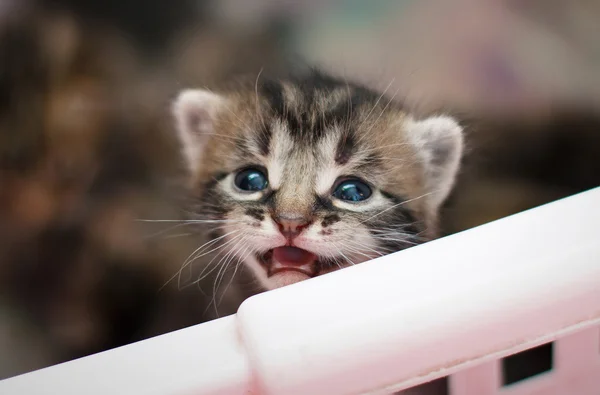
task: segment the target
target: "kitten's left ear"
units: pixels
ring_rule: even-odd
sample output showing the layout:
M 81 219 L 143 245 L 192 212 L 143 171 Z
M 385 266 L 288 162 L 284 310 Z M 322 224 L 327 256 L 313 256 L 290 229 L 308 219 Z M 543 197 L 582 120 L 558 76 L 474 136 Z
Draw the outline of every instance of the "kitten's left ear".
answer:
M 215 122 L 217 116 L 225 100 L 223 97 L 210 91 L 201 89 L 195 90 L 190 89 L 181 92 L 173 104 L 172 111 L 175 121 L 177 132 L 182 148 L 183 155 L 187 165 L 192 175 L 196 172 L 200 165 L 205 146 L 211 136 L 214 132 Z
M 424 163 L 425 169 L 426 185 L 431 195 L 430 201 L 432 209 L 437 210 L 449 194 L 454 184 L 459 169 L 462 156 L 464 143 L 463 134 L 463 129 L 453 118 L 446 116 L 436 116 L 417 121 L 411 119 L 406 122 L 406 129 L 408 136 Z

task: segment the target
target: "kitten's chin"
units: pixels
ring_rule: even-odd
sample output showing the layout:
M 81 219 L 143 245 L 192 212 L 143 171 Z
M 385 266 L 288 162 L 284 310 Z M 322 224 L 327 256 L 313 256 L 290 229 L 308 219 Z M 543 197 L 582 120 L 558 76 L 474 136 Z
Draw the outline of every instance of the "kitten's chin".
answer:
M 286 246 L 280 246 L 266 252 L 266 253 L 257 255 L 257 259 L 266 275 L 265 284 L 270 290 L 292 284 L 314 277 L 319 274 L 321 266 L 316 255 L 311 252 L 296 247 Z
M 312 277 L 300 272 L 294 271 L 283 271 L 278 273 L 274 274 L 268 278 L 269 286 L 270 289 L 274 289 L 282 287 L 303 281 Z

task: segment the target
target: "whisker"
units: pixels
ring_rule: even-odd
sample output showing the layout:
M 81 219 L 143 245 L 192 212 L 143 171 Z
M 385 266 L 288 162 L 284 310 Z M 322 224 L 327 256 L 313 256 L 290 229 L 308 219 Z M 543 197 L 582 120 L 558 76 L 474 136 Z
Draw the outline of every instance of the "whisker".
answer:
M 379 115 L 371 125 L 367 131 L 360 137 L 364 138 L 366 136 L 370 136 L 370 133 L 373 128 L 377 123 L 390 105 L 394 100 L 398 93 L 400 89 L 401 88 L 398 88 L 388 102 L 381 111 Z
M 226 258 L 227 254 L 220 259 L 215 265 L 211 264 L 222 254 L 228 250 L 222 248 L 229 244 L 237 239 L 243 235 L 238 235 L 229 242 L 219 247 L 220 251 L 206 264 L 205 264 L 203 269 L 199 275 L 198 279 L 191 283 L 190 285 L 197 284 L 200 289 L 200 284 L 202 280 L 209 276 L 214 270 L 218 268 L 221 262 Z M 205 271 L 210 268 L 207 272 Z
M 429 192 L 415 198 L 404 201 L 403 201 L 385 209 L 374 215 L 360 222 L 360 224 L 362 224 L 386 212 L 404 204 L 420 199 L 429 195 L 433 192 Z
M 361 123 L 357 129 L 360 129 L 367 121 L 381 100 L 395 81 L 395 76 L 390 82 L 382 93 L 374 104 L 369 112 Z
M 220 249 L 220 251 L 206 264 L 205 264 L 203 269 L 199 275 L 198 279 L 193 282 L 194 283 L 198 283 L 198 284 L 204 279 L 210 275 L 218 266 L 218 262 L 216 265 L 211 266 L 212 263 L 223 253 L 227 251 L 228 250 Z M 210 268 L 212 268 L 207 272 L 205 274 L 205 271 Z
M 178 224 L 176 225 L 175 225 L 151 234 L 149 235 L 144 235 L 143 237 L 144 239 L 148 239 L 156 237 L 169 232 L 175 229 L 189 224 Z
M 255 82 L 255 106 L 256 114 L 259 115 L 261 123 L 263 127 L 267 127 L 266 126 L 263 115 L 262 114 L 259 107 L 259 106 L 258 83 L 261 75 L 263 72 L 264 68 L 261 67 L 261 68 L 257 75 Z
M 235 256 L 235 253 L 240 245 L 249 237 L 245 236 L 240 239 L 235 244 L 217 265 L 222 265 L 218 272 L 215 279 L 215 293 L 218 288 L 218 284 L 222 281 L 222 279 L 225 274 L 226 269 L 229 264 Z
M 195 250 L 184 262 L 184 266 L 194 260 L 211 252 L 213 252 L 212 250 L 205 253 L 201 250 L 204 248 L 210 246 L 214 244 L 220 240 L 232 234 L 239 232 L 239 230 L 234 230 L 230 232 L 229 232 L 211 240 L 202 245 Z M 222 245 L 226 245 L 230 242 L 228 242 Z M 234 238 L 231 240 L 235 240 L 235 236 Z M 199 254 L 203 254 L 204 255 L 199 255 Z
M 218 304 L 220 305 L 228 289 L 231 285 L 239 268 L 250 254 L 254 251 L 250 248 L 250 244 L 247 244 L 242 254 L 248 251 L 245 255 L 241 258 L 238 257 L 238 261 L 231 276 L 229 283 L 226 286 L 219 300 Z
M 345 254 L 344 254 L 340 251 L 342 250 L 338 251 L 340 255 L 350 263 L 350 264 L 355 265 L 355 263 L 347 257 L 346 258 Z
M 179 276 L 178 284 L 178 288 L 181 289 L 181 275 L 183 270 L 194 261 L 197 257 L 192 258 L 198 251 L 205 247 L 213 244 L 217 242 L 221 239 L 231 234 L 238 232 L 238 229 L 228 233 L 224 235 L 209 241 L 205 243 L 192 252 L 186 259 L 179 270 L 170 278 L 167 281 L 164 285 L 160 287 L 159 292 L 170 283 L 174 279 Z
M 231 262 L 235 259 L 235 252 L 240 244 L 244 242 L 247 238 L 249 237 L 245 236 L 235 244 L 235 245 L 219 262 L 216 266 L 220 266 L 219 271 L 218 271 L 213 284 L 213 296 L 209 305 L 214 304 L 215 312 L 218 316 L 217 295 L 218 290 L 221 282 L 226 272 L 227 268 Z
M 371 260 L 373 257 L 367 254 L 366 254 L 355 247 L 345 244 L 343 244 L 344 247 L 352 252 L 357 253 L 366 257 Z M 354 245 L 358 244 L 358 247 L 361 247 L 369 250 L 375 253 L 380 256 L 383 256 L 384 254 L 371 248 L 364 243 L 361 243 L 356 240 L 351 241 Z
M 182 226 L 193 225 L 197 225 L 200 223 L 195 223 L 190 222 L 186 223 L 183 223 L 177 224 L 149 235 L 144 235 L 143 238 L 145 239 L 149 239 L 162 235 Z M 208 230 L 212 231 L 220 229 L 225 229 L 229 227 L 236 225 L 234 224 L 227 224 L 220 226 L 216 227 L 212 227 L 206 230 Z M 170 238 L 173 236 L 165 236 L 164 239 Z M 191 235 L 195 233 L 185 233 Z
M 199 223 L 214 223 L 235 222 L 241 222 L 238 220 L 197 220 L 193 219 L 179 220 L 163 220 L 141 219 L 136 219 L 137 222 L 155 222 L 160 223 L 164 222 L 169 223 L 188 223 L 192 224 Z M 217 207 L 219 206 L 214 205 Z
M 379 240 L 392 240 L 409 241 L 414 236 L 411 234 L 407 234 L 405 233 L 401 234 L 395 233 L 397 234 L 376 234 L 372 235 L 373 238 Z
M 195 235 L 192 233 L 179 233 L 181 234 L 169 235 L 164 237 L 164 239 L 171 239 L 181 237 Z

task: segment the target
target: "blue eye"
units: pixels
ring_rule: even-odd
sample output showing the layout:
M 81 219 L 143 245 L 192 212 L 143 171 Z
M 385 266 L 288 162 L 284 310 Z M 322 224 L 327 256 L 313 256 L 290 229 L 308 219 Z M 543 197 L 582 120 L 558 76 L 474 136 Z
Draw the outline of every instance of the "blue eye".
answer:
M 251 191 L 249 192 L 261 191 L 267 188 L 268 182 L 266 175 L 262 171 L 252 168 L 240 171 L 236 176 L 234 181 L 236 186 L 240 189 L 244 191 Z
M 367 199 L 371 196 L 372 192 L 368 185 L 358 180 L 347 180 L 340 183 L 333 192 L 333 196 L 338 199 L 351 202 L 358 202 L 363 201 Z

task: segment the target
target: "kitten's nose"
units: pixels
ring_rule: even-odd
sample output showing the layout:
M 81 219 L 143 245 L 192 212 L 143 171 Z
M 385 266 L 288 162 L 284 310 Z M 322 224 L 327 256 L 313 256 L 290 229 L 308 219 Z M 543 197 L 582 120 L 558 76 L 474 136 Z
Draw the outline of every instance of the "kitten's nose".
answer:
M 288 215 L 282 214 L 274 216 L 274 221 L 278 224 L 280 232 L 288 239 L 291 240 L 298 236 L 310 223 L 310 220 L 304 216 Z

